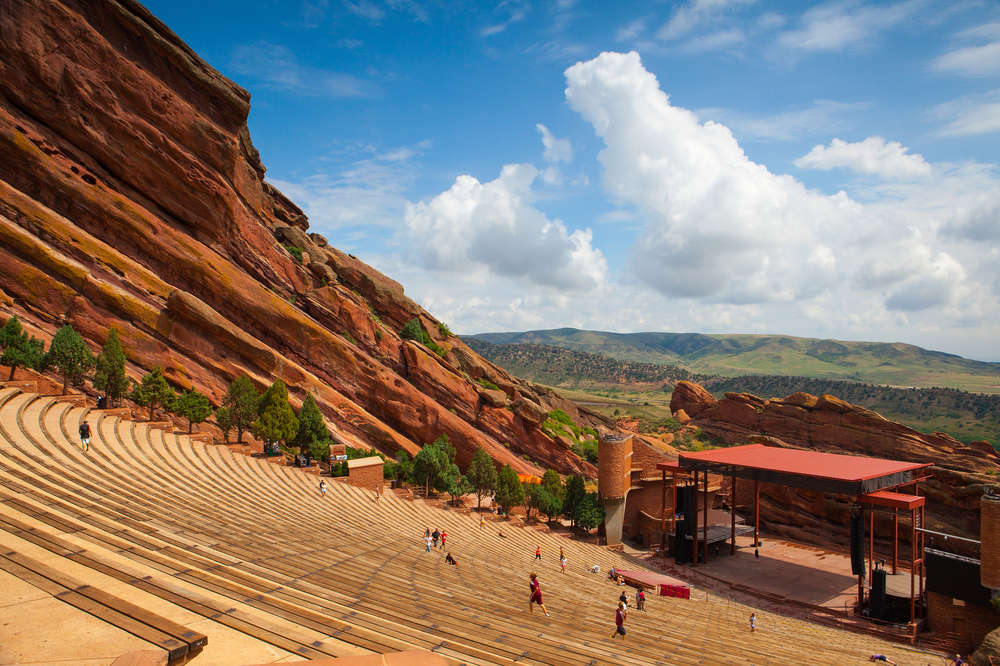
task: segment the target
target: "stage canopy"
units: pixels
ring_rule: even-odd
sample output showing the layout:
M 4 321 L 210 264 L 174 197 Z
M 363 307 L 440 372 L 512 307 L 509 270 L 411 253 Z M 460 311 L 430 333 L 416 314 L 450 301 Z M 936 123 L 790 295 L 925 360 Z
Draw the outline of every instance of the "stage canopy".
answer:
M 933 465 L 929 463 L 917 463 L 877 458 L 835 454 L 767 446 L 762 444 L 753 444 L 692 453 L 682 453 L 676 463 L 681 469 L 702 471 L 828 493 L 850 495 L 861 495 L 909 483 L 919 478 L 918 472 Z M 672 464 L 660 463 L 658 467 Z

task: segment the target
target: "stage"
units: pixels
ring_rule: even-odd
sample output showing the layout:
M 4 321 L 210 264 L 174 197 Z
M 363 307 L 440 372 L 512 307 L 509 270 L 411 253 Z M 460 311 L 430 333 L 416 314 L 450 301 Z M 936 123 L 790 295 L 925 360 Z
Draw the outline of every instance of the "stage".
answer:
M 857 599 L 857 577 L 851 574 L 851 562 L 849 554 L 782 540 L 766 534 L 761 534 L 760 558 L 755 557 L 751 536 L 737 536 L 737 552 L 730 557 L 728 543 L 721 544 L 722 554 L 711 558 L 697 567 L 696 572 L 743 591 L 760 593 L 765 596 L 782 598 L 812 606 L 819 606 L 834 611 L 853 613 L 852 609 Z M 910 570 L 899 567 L 897 575 L 887 575 L 887 591 L 890 595 L 908 598 L 910 593 Z

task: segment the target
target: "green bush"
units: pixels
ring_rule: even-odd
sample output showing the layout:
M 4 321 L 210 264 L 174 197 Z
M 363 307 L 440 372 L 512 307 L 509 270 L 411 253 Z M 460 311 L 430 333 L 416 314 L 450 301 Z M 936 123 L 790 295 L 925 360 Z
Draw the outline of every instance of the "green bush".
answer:
M 443 322 L 438 322 L 437 326 L 440 334 L 445 337 L 450 337 L 454 335 L 448 326 L 448 325 Z
M 0 349 L 3 349 L 3 353 L 0 357 L 0 363 L 10 367 L 10 372 L 8 380 L 13 380 L 16 367 L 37 368 L 42 366 L 45 358 L 44 349 L 44 343 L 25 332 L 16 316 L 11 316 L 0 331 Z
M 480 378 L 477 383 L 484 388 L 492 390 L 500 390 L 499 386 L 492 382 L 484 378 Z
M 295 260 L 299 264 L 303 264 L 303 253 L 302 249 L 296 246 L 290 245 L 284 245 L 284 247 Z
M 430 349 L 438 355 L 444 357 L 446 352 L 443 348 L 432 340 L 417 318 L 413 318 L 406 323 L 401 329 L 400 334 L 401 338 L 417 341 Z
M 418 318 L 413 318 L 404 324 L 399 334 L 402 338 L 416 341 L 426 345 L 430 340 L 429 336 L 422 326 Z

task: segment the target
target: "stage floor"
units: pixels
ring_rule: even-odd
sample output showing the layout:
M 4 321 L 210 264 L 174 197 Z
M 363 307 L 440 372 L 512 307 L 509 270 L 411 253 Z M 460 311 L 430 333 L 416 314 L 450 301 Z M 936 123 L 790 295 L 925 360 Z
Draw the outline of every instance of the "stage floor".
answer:
M 730 584 L 735 584 L 802 602 L 842 611 L 853 607 L 857 596 L 857 578 L 851 574 L 851 563 L 848 555 L 798 543 L 785 541 L 762 533 L 759 559 L 755 557 L 751 536 L 737 536 L 737 553 L 732 556 L 728 556 L 729 543 L 718 544 L 723 554 L 696 568 L 702 572 Z M 887 575 L 887 592 L 893 596 L 909 597 L 910 589 L 909 569 L 899 568 L 897 575 Z

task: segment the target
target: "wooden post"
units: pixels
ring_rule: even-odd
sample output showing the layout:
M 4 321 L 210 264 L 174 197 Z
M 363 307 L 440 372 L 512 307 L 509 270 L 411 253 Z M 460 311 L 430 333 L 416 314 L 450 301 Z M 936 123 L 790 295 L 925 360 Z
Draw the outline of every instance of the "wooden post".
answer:
M 661 554 L 666 558 L 667 533 L 666 532 L 666 469 L 662 470 L 662 485 L 661 508 Z
M 892 574 L 897 575 L 898 551 L 898 509 L 894 508 L 893 523 L 893 540 L 892 563 Z
M 675 537 L 675 554 L 677 548 L 681 547 L 676 543 L 676 536 L 677 492 L 677 472 L 672 472 L 671 477 L 672 502 L 671 507 L 671 532 Z
M 736 549 L 735 544 L 735 529 L 736 519 L 735 515 L 736 495 L 736 478 L 734 475 L 731 479 L 730 508 L 731 516 L 731 555 L 734 554 Z
M 872 586 L 872 576 L 874 557 L 874 531 L 875 527 L 874 522 L 874 516 L 875 512 L 874 507 L 869 507 L 869 542 L 868 565 L 868 574 L 869 586 Z
M 914 577 L 917 564 L 916 548 L 917 526 L 916 509 L 911 509 L 911 559 L 910 604 L 910 622 L 913 623 L 915 616 L 915 592 Z
M 693 515 L 695 529 L 694 532 L 692 545 L 693 555 L 693 566 L 697 566 L 698 562 L 698 541 L 697 537 L 698 533 L 698 512 L 697 508 L 698 472 L 696 469 L 694 472 L 694 491 L 693 505 L 694 517 Z
M 755 548 L 759 546 L 759 482 L 756 478 L 754 481 L 754 537 L 753 544 Z
M 921 605 L 920 609 L 922 614 L 924 609 L 923 606 L 925 598 L 926 590 L 925 555 L 925 533 L 921 531 L 918 535 L 919 541 L 919 549 L 918 549 L 920 564 L 919 597 L 921 600 Z M 925 528 L 924 517 L 924 512 L 925 506 L 920 507 L 920 527 Z
M 709 502 L 708 498 L 709 490 L 709 483 L 708 479 L 709 475 L 707 469 L 704 474 L 704 487 L 703 510 L 703 532 L 704 554 L 704 560 L 706 564 L 708 560 L 708 534 L 707 530 L 708 522 Z

